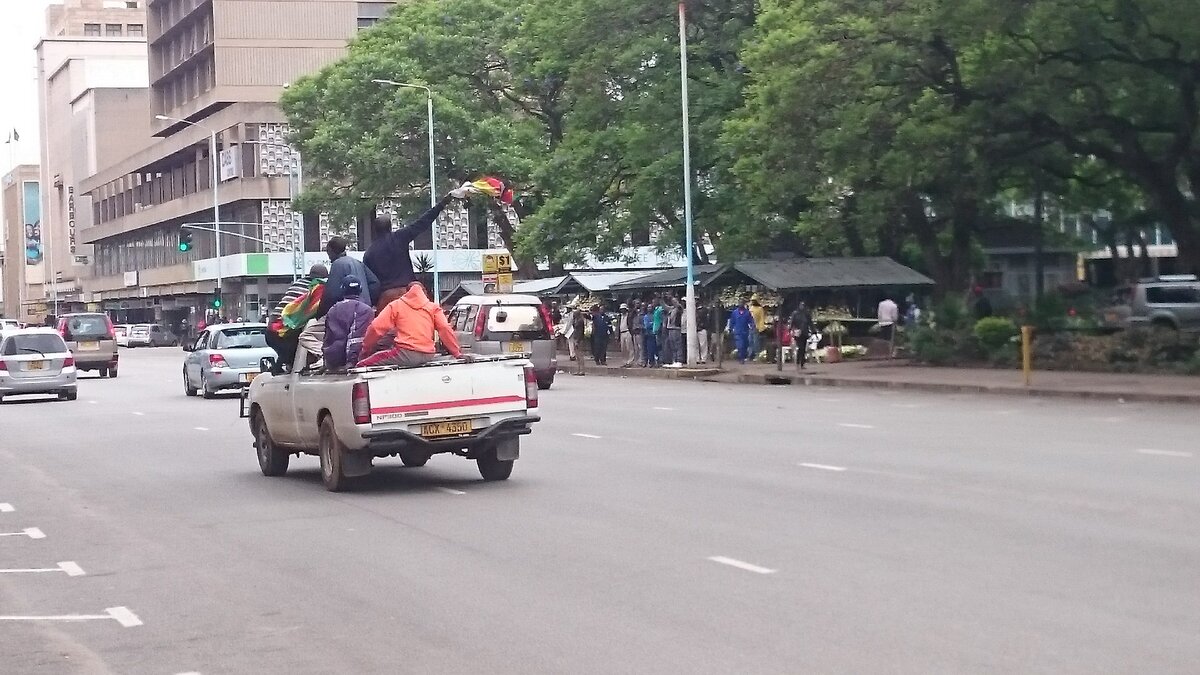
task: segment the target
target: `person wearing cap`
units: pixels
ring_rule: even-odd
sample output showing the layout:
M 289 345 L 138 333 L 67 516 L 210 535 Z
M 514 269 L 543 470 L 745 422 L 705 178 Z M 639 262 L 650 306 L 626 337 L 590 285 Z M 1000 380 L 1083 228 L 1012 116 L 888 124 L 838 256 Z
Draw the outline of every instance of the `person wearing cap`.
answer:
M 360 280 L 353 276 L 347 276 L 342 283 L 342 291 L 343 299 L 333 305 L 326 316 L 323 349 L 324 362 L 326 370 L 339 370 L 358 363 L 365 334 L 375 317 L 374 308 L 361 300 L 362 286 Z
M 628 303 L 622 303 L 619 308 L 619 314 L 617 326 L 618 330 L 620 349 L 627 358 L 621 367 L 626 368 L 631 366 L 634 361 L 633 337 L 631 332 L 630 323 L 633 313 Z

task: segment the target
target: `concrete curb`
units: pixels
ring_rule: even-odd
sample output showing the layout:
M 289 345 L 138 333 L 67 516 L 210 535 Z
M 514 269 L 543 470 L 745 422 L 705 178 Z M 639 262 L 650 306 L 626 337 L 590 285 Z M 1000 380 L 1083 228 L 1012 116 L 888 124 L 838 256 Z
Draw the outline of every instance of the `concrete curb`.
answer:
M 592 366 L 585 369 L 588 375 L 670 380 L 683 379 L 697 381 L 762 385 L 792 385 L 822 387 L 841 387 L 919 391 L 938 393 L 958 393 L 1047 397 L 1128 402 L 1193 404 L 1200 403 L 1200 390 L 1193 394 L 1122 391 L 1088 391 L 1034 386 L 1027 388 L 1019 385 L 1001 386 L 923 382 L 910 382 L 881 379 L 854 379 L 780 373 L 735 373 L 714 368 L 703 369 L 631 368 L 598 368 Z M 571 370 L 562 370 L 559 375 L 570 375 Z

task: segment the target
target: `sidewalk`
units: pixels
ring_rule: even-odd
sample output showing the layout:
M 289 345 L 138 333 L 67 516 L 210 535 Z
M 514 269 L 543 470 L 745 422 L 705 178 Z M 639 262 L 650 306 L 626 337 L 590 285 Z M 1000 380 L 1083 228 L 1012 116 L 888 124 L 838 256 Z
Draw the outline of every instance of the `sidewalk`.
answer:
M 773 364 L 740 364 L 727 361 L 719 371 L 714 365 L 703 369 L 641 368 L 620 368 L 621 358 L 614 353 L 607 368 L 586 363 L 586 373 L 622 377 L 645 377 L 671 379 L 689 379 L 727 383 L 888 388 L 954 393 L 980 393 L 1069 397 L 1148 402 L 1200 403 L 1200 377 L 1040 371 L 1034 371 L 1031 386 L 1025 388 L 1020 371 L 1009 370 L 915 366 L 901 360 L 852 361 L 835 364 L 813 364 L 800 373 L 794 366 L 786 363 L 782 372 Z M 560 376 L 568 376 L 575 364 L 560 354 Z

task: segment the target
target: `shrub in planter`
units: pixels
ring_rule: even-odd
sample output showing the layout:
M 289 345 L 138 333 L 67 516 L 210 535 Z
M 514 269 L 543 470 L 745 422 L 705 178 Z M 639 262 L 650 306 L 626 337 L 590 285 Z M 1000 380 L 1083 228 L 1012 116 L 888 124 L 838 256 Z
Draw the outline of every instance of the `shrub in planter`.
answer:
M 977 321 L 974 327 L 974 333 L 980 344 L 990 353 L 995 352 L 1011 342 L 1014 337 L 1020 333 L 1016 325 L 1011 319 L 999 317 L 986 317 Z

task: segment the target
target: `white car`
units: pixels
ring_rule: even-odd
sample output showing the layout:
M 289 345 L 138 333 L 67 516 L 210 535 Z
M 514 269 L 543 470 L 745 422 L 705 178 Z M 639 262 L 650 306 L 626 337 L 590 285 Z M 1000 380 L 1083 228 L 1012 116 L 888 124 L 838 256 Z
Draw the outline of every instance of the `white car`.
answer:
M 7 396 L 35 394 L 57 395 L 61 400 L 77 400 L 77 370 L 74 358 L 59 333 L 50 328 L 32 328 L 0 331 L 0 400 Z
M 423 466 L 433 454 L 452 453 L 475 461 L 484 480 L 507 480 L 519 455 L 519 436 L 531 433 L 531 425 L 538 421 L 538 384 L 533 365 L 521 355 L 437 360 L 415 368 L 381 367 L 355 369 L 341 373 L 301 373 L 305 351 L 300 350 L 291 373 L 279 375 L 264 372 L 253 378 L 247 395 L 250 421 L 261 471 L 269 477 L 285 474 L 291 454 L 318 454 L 325 487 L 332 492 L 347 488 L 348 480 L 371 472 L 373 458 L 398 455 L 406 466 Z
M 129 339 L 133 326 L 126 324 L 122 324 L 113 326 L 116 342 L 119 347 L 129 347 Z

